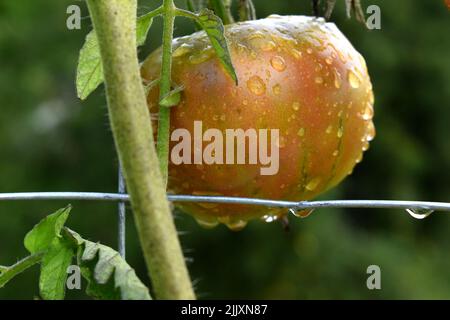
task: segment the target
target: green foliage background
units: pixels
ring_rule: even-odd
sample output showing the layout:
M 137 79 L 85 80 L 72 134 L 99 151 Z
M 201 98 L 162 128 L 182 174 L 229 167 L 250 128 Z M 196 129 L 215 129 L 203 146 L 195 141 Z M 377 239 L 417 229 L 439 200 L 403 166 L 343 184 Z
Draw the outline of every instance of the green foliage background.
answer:
M 243 232 L 233 233 L 222 226 L 212 230 L 203 230 L 188 216 L 179 214 L 176 221 L 180 230 L 187 232 L 180 237 L 190 260 L 189 267 L 199 298 L 286 298 L 290 299 L 329 298 L 443 298 L 450 299 L 450 215 L 436 214 L 422 221 L 415 220 L 405 213 L 394 210 L 324 210 L 317 211 L 306 219 L 291 219 L 291 232 L 285 233 L 277 223 L 252 222 Z M 84 103 L 76 99 L 74 80 L 78 52 L 91 26 L 85 3 L 76 1 L 39 0 L 39 4 L 32 1 L 0 1 L 0 192 L 39 191 L 115 191 L 117 162 L 107 117 L 103 89 L 98 90 Z M 357 22 L 346 20 L 342 0 L 338 4 L 332 18 L 366 59 L 374 85 L 377 135 L 363 161 L 342 185 L 322 197 L 329 199 L 396 199 L 450 201 L 450 37 L 450 13 L 441 0 L 366 0 L 363 5 L 376 4 L 382 8 L 382 30 L 366 31 Z M 0 202 L 0 264 L 11 264 L 27 254 L 21 242 L 25 233 L 45 215 L 68 203 L 62 202 L 22 202 Z M 73 202 L 74 207 L 68 225 L 90 239 L 116 247 L 116 207 L 113 203 Z M 30 299 L 38 294 L 37 268 L 33 268 L 0 290 L 0 299 Z M 310 14 L 311 8 L 308 0 L 288 1 L 255 0 L 259 18 L 271 14 Z M 148 282 L 131 215 L 127 222 L 127 259 L 144 282 Z M 81 30 L 66 30 L 66 7 L 71 4 L 80 4 L 84 18 Z M 380 265 L 382 273 L 382 290 L 369 291 L 366 287 L 366 268 L 372 264 Z M 143 57 L 160 44 L 161 22 L 158 18 L 150 32 L 148 45 L 139 51 Z M 180 18 L 176 26 L 176 35 L 191 33 L 193 25 Z M 140 1 L 142 14 L 155 6 L 153 1 Z M 68 298 L 85 298 L 81 292 L 69 291 Z

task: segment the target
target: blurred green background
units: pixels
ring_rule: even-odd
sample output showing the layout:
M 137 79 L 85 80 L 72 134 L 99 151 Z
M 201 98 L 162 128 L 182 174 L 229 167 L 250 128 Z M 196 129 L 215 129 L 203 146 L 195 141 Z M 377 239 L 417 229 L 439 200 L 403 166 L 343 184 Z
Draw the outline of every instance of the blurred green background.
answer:
M 332 210 L 322 209 L 305 219 L 291 219 L 291 231 L 286 233 L 278 223 L 251 222 L 242 232 L 232 232 L 221 226 L 211 230 L 202 229 L 188 216 L 177 214 L 176 224 L 183 233 L 181 240 L 189 258 L 189 267 L 199 298 L 268 298 L 272 299 L 379 298 L 408 299 L 450 298 L 450 214 L 435 214 L 420 222 L 399 210 Z M 74 82 L 78 51 L 91 25 L 84 2 L 63 0 L 17 1 L 0 0 L 0 192 L 41 191 L 116 191 L 117 161 L 107 117 L 103 88 L 98 89 L 86 102 L 76 99 Z M 363 161 L 346 181 L 322 197 L 328 199 L 392 199 L 450 201 L 450 37 L 450 12 L 441 0 L 366 0 L 363 5 L 378 4 L 381 9 L 381 30 L 368 31 L 356 22 L 345 18 L 343 1 L 339 1 L 332 19 L 365 57 L 374 85 L 377 135 Z M 26 255 L 22 242 L 24 234 L 45 215 L 67 204 L 59 201 L 37 202 L 0 202 L 0 264 L 9 265 Z M 116 207 L 113 203 L 73 202 L 74 208 L 68 224 L 88 239 L 116 247 Z M 37 267 L 14 279 L 0 291 L 0 299 L 30 299 L 38 294 Z M 259 18 L 271 14 L 311 14 L 310 0 L 289 1 L 254 0 Z M 127 222 L 127 259 L 145 282 L 149 284 L 131 215 Z M 79 4 L 83 13 L 82 29 L 70 31 L 66 28 L 66 7 L 71 4 Z M 382 275 L 381 290 L 368 290 L 366 268 L 372 264 L 380 265 Z M 142 58 L 161 43 L 161 23 L 158 19 L 151 30 L 147 46 L 139 49 Z M 194 26 L 180 18 L 176 24 L 176 35 L 191 33 Z M 140 1 L 139 11 L 143 13 L 158 5 L 159 1 Z M 82 291 L 68 291 L 68 298 L 84 298 Z

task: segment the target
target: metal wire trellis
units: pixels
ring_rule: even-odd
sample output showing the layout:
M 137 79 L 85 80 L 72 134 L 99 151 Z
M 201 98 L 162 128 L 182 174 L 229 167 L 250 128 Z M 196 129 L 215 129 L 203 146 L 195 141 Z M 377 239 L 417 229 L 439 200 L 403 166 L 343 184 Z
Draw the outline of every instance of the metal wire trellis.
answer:
M 168 194 L 168 200 L 172 202 L 205 202 L 255 205 L 284 208 L 298 210 L 328 208 L 366 208 L 399 209 L 428 210 L 450 212 L 450 203 L 441 202 L 419 201 L 385 200 L 332 200 L 310 201 L 285 201 L 265 199 L 239 197 L 211 196 L 176 195 Z M 129 201 L 129 195 L 122 193 L 82 192 L 21 192 L 17 193 L 0 193 L 0 201 L 25 200 L 77 200 L 100 201 L 116 201 L 120 204 Z
M 363 208 L 400 209 L 405 210 L 416 219 L 423 219 L 435 211 L 450 213 L 450 203 L 442 202 L 418 201 L 386 200 L 332 200 L 310 201 L 286 201 L 254 198 L 217 196 L 206 196 L 178 195 L 168 194 L 168 200 L 172 202 L 202 202 L 255 205 L 271 207 L 285 208 L 294 212 L 298 211 L 325 208 Z M 125 181 L 120 168 L 118 169 L 118 193 L 88 192 L 30 192 L 8 193 L 0 193 L 0 201 L 35 200 L 77 200 L 100 201 L 118 201 L 118 250 L 122 257 L 125 257 L 126 249 L 126 242 L 125 238 L 126 230 L 126 203 L 130 200 L 129 195 L 125 193 Z

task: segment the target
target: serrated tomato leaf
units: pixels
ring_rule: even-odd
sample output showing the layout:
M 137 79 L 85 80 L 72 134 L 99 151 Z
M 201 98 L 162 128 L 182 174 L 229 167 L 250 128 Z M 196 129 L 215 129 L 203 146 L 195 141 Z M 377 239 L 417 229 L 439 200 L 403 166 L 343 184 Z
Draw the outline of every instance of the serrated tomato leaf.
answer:
M 238 82 L 237 76 L 233 66 L 228 46 L 224 33 L 224 26 L 220 18 L 214 14 L 211 10 L 204 8 L 197 15 L 197 21 L 202 28 L 207 34 L 214 49 L 221 63 L 228 73 L 232 78 L 237 85 Z
M 43 257 L 41 264 L 41 271 L 39 281 L 40 294 L 43 299 L 48 300 L 64 300 L 67 276 L 67 269 L 70 265 L 75 254 L 75 250 L 70 242 L 64 239 L 59 238 L 55 238 Z
M 148 32 L 152 24 L 153 20 L 153 15 L 149 14 L 147 14 L 137 18 L 136 31 L 136 40 L 137 46 L 140 46 L 144 44 L 147 37 Z
M 49 300 L 64 299 L 67 277 L 67 270 L 76 255 L 82 275 L 88 280 L 87 293 L 95 298 L 104 299 L 151 300 L 148 288 L 140 281 L 135 272 L 116 251 L 106 246 L 83 239 L 80 235 L 64 226 L 72 207 L 68 206 L 53 213 L 41 220 L 26 236 L 24 242 L 26 248 L 32 254 L 11 266 L 0 266 L 0 289 L 14 277 L 35 264 L 41 262 L 41 271 L 39 281 L 40 293 L 43 299 Z
M 147 287 L 140 281 L 135 272 L 119 254 L 118 252 L 107 246 L 89 241 L 82 238 L 75 232 L 66 228 L 66 234 L 79 246 L 77 255 L 78 265 L 80 266 L 82 275 L 88 282 L 87 294 L 98 299 L 112 299 L 135 300 L 150 300 L 151 298 Z
M 31 231 L 26 234 L 24 241 L 24 246 L 31 254 L 47 250 L 55 238 L 59 237 L 62 229 L 66 221 L 71 210 L 71 206 L 67 206 L 66 208 L 59 209 L 54 213 L 49 215 L 43 219 L 36 225 L 35 225 Z

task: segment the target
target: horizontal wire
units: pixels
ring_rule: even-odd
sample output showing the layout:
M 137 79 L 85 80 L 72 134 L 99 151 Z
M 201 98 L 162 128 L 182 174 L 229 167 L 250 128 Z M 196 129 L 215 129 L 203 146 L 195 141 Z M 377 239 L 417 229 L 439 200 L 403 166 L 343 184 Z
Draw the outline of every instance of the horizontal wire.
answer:
M 423 209 L 450 212 L 450 203 L 440 202 L 418 201 L 384 200 L 335 200 L 313 201 L 284 201 L 241 197 L 207 196 L 179 195 L 168 194 L 168 200 L 174 202 L 203 202 L 237 204 L 256 205 L 263 206 L 285 208 L 300 210 L 308 209 L 327 208 L 373 208 L 396 209 Z M 115 193 L 85 192 L 23 192 L 21 193 L 0 193 L 0 201 L 27 200 L 80 200 L 103 201 L 129 201 L 129 195 L 125 194 Z

